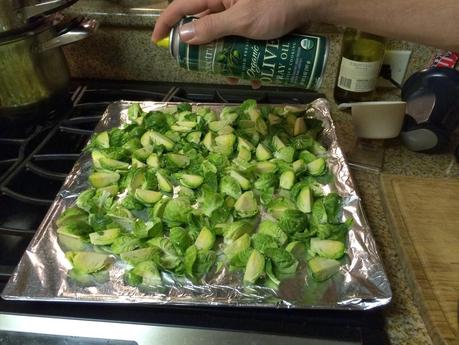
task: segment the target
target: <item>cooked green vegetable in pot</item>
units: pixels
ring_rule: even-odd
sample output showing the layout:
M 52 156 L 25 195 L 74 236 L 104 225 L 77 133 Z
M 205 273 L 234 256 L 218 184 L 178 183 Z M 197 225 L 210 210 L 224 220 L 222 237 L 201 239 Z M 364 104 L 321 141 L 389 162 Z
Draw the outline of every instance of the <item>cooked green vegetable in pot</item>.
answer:
M 90 187 L 77 198 L 76 205 L 62 213 L 57 222 L 59 238 L 64 248 L 73 249 L 66 254 L 73 267 L 71 277 L 85 284 L 100 281 L 99 276 L 110 267 L 109 255 L 117 257 L 128 265 L 125 275 L 126 284 L 152 289 L 163 287 L 164 274 L 190 279 L 194 284 L 203 284 L 211 274 L 225 268 L 239 275 L 241 284 L 277 287 L 286 279 L 296 276 L 300 267 L 307 267 L 311 277 L 319 281 L 327 280 L 339 270 L 341 258 L 346 254 L 345 239 L 352 220 L 343 221 L 342 200 L 338 194 L 325 192 L 331 176 L 327 166 L 326 150 L 317 140 L 321 127 L 317 120 L 305 118 L 305 112 L 295 108 L 258 107 L 255 101 L 249 100 L 238 107 L 224 107 L 219 116 L 207 107 L 195 109 L 189 104 L 178 105 L 175 112 L 154 111 L 145 113 L 139 104 L 133 104 L 127 113 L 131 123 L 95 135 L 86 149 L 91 152 L 94 168 L 88 179 Z

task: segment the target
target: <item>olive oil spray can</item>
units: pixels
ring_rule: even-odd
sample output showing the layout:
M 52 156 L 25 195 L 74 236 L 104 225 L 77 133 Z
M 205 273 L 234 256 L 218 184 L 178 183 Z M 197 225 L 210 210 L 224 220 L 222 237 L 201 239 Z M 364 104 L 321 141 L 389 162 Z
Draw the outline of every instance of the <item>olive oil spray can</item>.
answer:
M 291 34 L 277 39 L 265 41 L 255 40 L 234 36 L 228 36 L 204 45 L 190 45 L 180 41 L 179 32 L 180 26 L 197 19 L 193 17 L 185 17 L 171 31 L 169 37 L 157 42 L 158 46 L 169 48 L 171 54 L 177 61 L 180 66 L 188 70 L 205 72 L 248 80 L 258 80 L 265 83 L 285 85 L 301 87 L 310 90 L 316 90 L 320 87 L 328 56 L 328 38 L 320 36 L 301 34 Z

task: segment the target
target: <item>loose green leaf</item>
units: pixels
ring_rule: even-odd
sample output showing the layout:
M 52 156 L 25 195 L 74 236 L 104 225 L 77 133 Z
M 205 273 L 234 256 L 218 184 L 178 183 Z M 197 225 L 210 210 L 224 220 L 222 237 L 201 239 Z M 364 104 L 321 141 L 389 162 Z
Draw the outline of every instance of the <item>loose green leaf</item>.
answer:
M 225 176 L 221 179 L 220 184 L 220 192 L 226 195 L 230 196 L 235 199 L 238 199 L 241 195 L 241 187 L 237 180 L 234 178 L 230 176 Z
M 278 225 L 278 224 L 270 220 L 263 220 L 260 224 L 258 229 L 258 233 L 270 236 L 276 240 L 280 245 L 284 245 L 285 244 L 287 240 L 287 236 L 281 229 Z

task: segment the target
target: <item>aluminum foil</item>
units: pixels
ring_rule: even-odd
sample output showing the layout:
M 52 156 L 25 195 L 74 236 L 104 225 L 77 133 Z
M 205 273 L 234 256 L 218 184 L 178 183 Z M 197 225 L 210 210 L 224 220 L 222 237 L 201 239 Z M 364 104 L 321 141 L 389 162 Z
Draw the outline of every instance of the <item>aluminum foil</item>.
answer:
M 163 274 L 164 289 L 160 291 L 143 291 L 138 288 L 126 285 L 123 280 L 123 275 L 127 267 L 124 263 L 115 260 L 109 271 L 110 279 L 106 282 L 87 287 L 80 286 L 68 277 L 68 272 L 71 268 L 58 242 L 55 221 L 64 210 L 74 204 L 79 193 L 87 188 L 87 178 L 91 170 L 91 157 L 84 152 L 71 171 L 2 294 L 3 298 L 13 300 L 112 303 L 139 303 L 160 304 L 295 308 L 312 309 L 344 309 L 365 310 L 384 305 L 390 302 L 391 298 L 390 286 L 361 205 L 361 200 L 356 193 L 349 169 L 338 143 L 327 100 L 319 99 L 310 104 L 301 106 L 308 110 L 307 114 L 323 121 L 325 128 L 321 139 L 324 145 L 329 148 L 328 164 L 335 177 L 335 183 L 324 187 L 326 192 L 333 190 L 345 198 L 344 218 L 354 218 L 353 228 L 348 233 L 347 254 L 339 272 L 326 282 L 318 283 L 308 277 L 305 263 L 294 278 L 283 281 L 277 291 L 265 287 L 247 288 L 242 285 L 241 275 L 224 269 L 207 277 L 204 285 L 194 285 L 189 281 L 175 279 L 167 274 Z M 132 102 L 121 101 L 112 104 L 108 107 L 96 129 L 99 132 L 128 122 L 127 110 Z M 175 107 L 174 103 L 144 102 L 140 104 L 145 111 Z M 219 113 L 224 104 L 193 104 L 193 106 L 209 106 Z

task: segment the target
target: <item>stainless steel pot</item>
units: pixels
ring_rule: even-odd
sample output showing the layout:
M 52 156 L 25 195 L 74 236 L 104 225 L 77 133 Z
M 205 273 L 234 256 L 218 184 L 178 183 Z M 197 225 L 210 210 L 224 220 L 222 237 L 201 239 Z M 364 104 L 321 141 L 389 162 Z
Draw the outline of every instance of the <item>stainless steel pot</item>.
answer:
M 48 23 L 10 39 L 0 41 L 0 128 L 13 124 L 38 116 L 37 114 L 45 112 L 44 105 L 48 108 L 52 105 L 54 100 L 66 95 L 70 78 L 66 59 L 60 47 L 86 38 L 96 30 L 98 26 L 96 20 L 81 18 L 75 18 L 69 21 L 57 20 L 55 14 Z
M 30 0 L 0 0 L 0 35 L 13 34 L 22 30 L 27 29 L 28 24 L 39 16 L 56 12 L 75 3 L 78 0 L 58 0 L 36 1 L 31 2 Z

